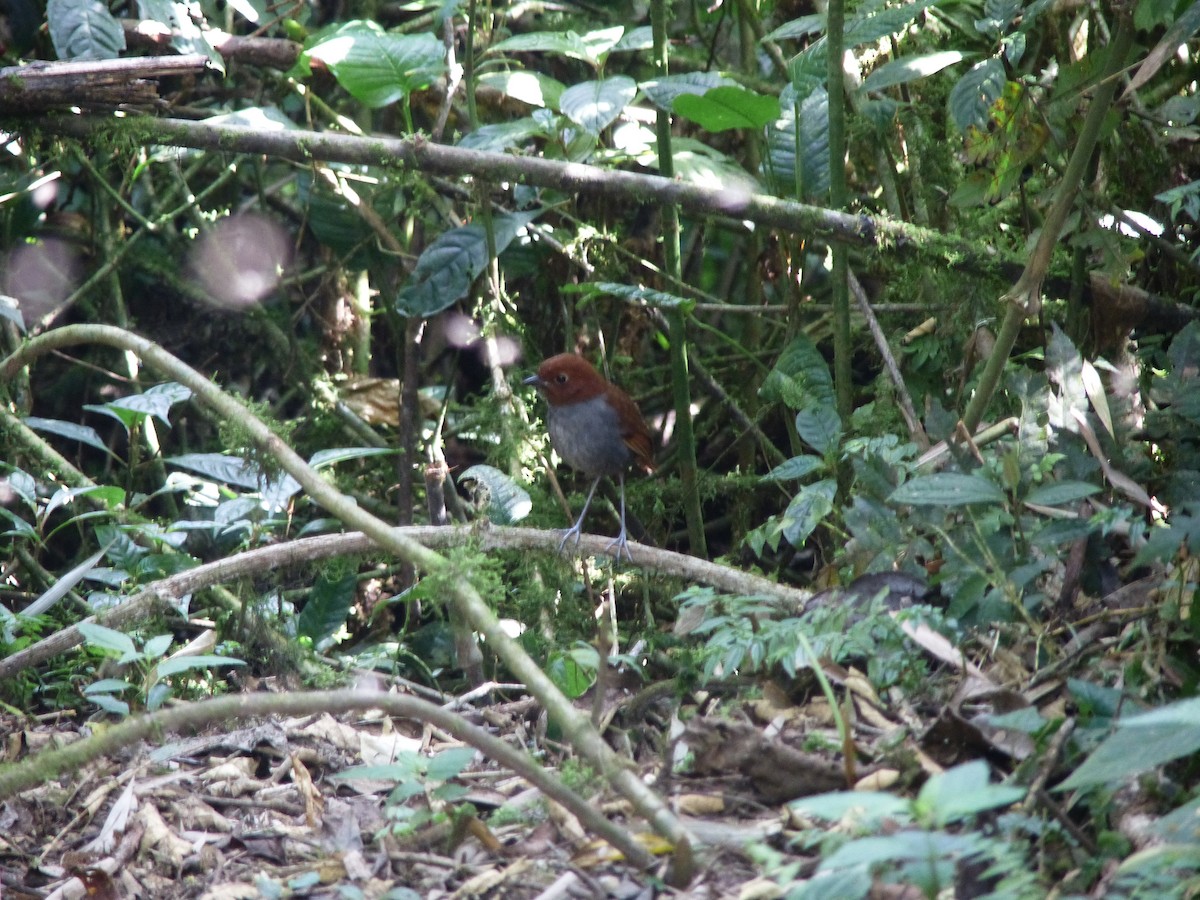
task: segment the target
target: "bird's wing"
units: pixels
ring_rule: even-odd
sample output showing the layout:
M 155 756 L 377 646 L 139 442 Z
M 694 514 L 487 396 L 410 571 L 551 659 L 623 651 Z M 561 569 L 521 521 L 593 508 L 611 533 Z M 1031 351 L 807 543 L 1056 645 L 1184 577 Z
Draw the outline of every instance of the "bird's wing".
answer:
M 623 442 L 634 454 L 634 464 L 648 473 L 653 472 L 655 468 L 653 438 L 635 401 L 623 391 L 615 390 L 610 392 L 609 399 L 617 410 L 622 427 L 621 437 Z

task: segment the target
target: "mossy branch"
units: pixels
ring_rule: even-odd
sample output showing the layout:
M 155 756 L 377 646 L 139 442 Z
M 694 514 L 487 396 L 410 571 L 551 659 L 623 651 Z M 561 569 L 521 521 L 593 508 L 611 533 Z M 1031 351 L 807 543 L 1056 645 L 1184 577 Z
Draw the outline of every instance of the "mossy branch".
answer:
M 452 562 L 364 510 L 330 484 L 240 401 L 220 390 L 209 379 L 151 341 L 120 328 L 104 325 L 76 325 L 53 330 L 30 340 L 0 364 L 0 375 L 7 378 L 44 353 L 81 344 L 102 344 L 137 354 L 147 366 L 192 390 L 196 398 L 229 422 L 236 422 L 256 448 L 273 456 L 316 502 L 348 526 L 365 532 L 376 544 L 429 575 L 441 575 L 446 583 L 445 595 L 456 611 L 483 637 L 513 675 L 522 681 L 560 728 L 567 742 L 648 820 L 654 829 L 676 847 L 676 875 L 684 881 L 691 879 L 691 836 L 665 804 L 628 766 L 628 762 L 610 748 L 592 726 L 500 624 L 486 603 L 465 577 L 458 577 Z M 638 858 L 643 864 L 649 860 L 645 854 Z
M 303 693 L 252 693 L 226 696 L 137 716 L 60 749 L 44 751 L 21 762 L 0 768 L 0 801 L 66 773 L 80 771 L 90 763 L 145 740 L 158 740 L 164 733 L 202 728 L 231 721 L 269 716 L 304 716 L 319 713 L 337 714 L 353 710 L 380 710 L 392 717 L 411 719 L 434 725 L 510 769 L 573 813 L 584 826 L 610 843 L 634 863 L 646 869 L 654 861 L 644 848 L 624 829 L 605 819 L 595 807 L 541 767 L 528 753 L 515 748 L 453 712 L 420 699 L 376 691 L 340 690 Z

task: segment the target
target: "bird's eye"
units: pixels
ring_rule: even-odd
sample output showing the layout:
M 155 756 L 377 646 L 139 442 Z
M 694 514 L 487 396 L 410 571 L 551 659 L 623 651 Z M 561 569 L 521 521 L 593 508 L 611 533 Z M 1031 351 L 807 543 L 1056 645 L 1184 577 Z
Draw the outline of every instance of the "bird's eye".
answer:
M 560 384 L 566 384 L 569 379 L 567 373 L 560 373 L 555 377 L 555 381 Z

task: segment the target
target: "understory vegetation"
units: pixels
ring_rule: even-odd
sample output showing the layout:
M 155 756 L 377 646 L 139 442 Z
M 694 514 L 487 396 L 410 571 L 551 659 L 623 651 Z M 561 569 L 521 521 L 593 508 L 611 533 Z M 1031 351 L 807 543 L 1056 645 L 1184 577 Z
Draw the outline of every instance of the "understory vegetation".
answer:
M 1185 2 L 662 0 L 603 3 L 13 0 L 0 26 L 0 711 L 7 764 L 0 768 L 0 887 L 43 891 L 76 876 L 102 896 L 221 896 L 219 879 L 262 897 L 540 896 L 561 879 L 592 896 L 897 897 L 1191 897 L 1200 893 L 1200 610 L 1196 602 L 1200 532 L 1200 5 Z M 636 400 L 655 439 L 655 474 L 625 476 L 631 562 L 604 553 L 619 524 L 617 485 L 601 484 L 578 546 L 558 547 L 592 483 L 560 462 L 547 438 L 545 402 L 523 383 L 543 358 L 579 352 Z

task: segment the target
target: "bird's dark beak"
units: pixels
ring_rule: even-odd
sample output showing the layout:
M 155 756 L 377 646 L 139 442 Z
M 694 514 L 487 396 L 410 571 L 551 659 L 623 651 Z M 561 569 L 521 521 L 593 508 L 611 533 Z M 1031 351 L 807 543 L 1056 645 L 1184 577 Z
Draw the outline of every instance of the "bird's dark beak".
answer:
M 540 377 L 536 373 L 522 380 L 522 384 L 533 386 L 539 389 L 543 387 L 544 383 Z

